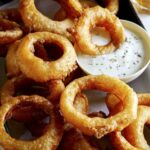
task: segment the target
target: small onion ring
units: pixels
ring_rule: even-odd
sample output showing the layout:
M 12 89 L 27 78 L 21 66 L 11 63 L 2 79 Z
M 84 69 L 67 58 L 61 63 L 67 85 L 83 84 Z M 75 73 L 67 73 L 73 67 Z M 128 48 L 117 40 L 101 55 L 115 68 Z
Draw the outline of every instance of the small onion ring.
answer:
M 112 132 L 113 131 L 119 131 L 123 129 L 127 126 L 136 118 L 137 114 L 137 97 L 134 91 L 127 85 L 121 81 L 115 78 L 110 77 L 105 75 L 95 76 L 90 75 L 75 80 L 68 85 L 64 91 L 61 96 L 60 103 L 60 108 L 63 115 L 66 120 L 73 125 L 78 128 L 84 133 L 88 135 L 94 135 L 98 138 L 100 138 L 108 133 Z M 77 93 L 87 89 L 97 89 L 102 90 L 106 92 L 112 93 L 119 97 L 123 103 L 124 107 L 123 111 L 113 116 L 106 119 L 97 117 L 91 118 L 79 112 L 77 112 L 73 105 L 74 99 Z
M 66 77 L 72 70 L 73 67 L 76 63 L 76 54 L 74 49 L 70 41 L 63 37 L 59 35 L 47 32 L 35 32 L 37 33 L 32 33 L 28 35 L 24 38 L 22 40 L 17 51 L 17 58 L 19 66 L 21 70 L 27 77 L 32 79 L 38 82 L 44 82 L 55 79 L 62 79 Z M 43 61 L 42 59 L 35 56 L 34 55 L 34 49 L 33 44 L 35 43 L 38 42 L 42 43 L 47 42 L 54 43 L 61 47 L 63 51 L 63 53 L 62 57 L 57 60 L 53 61 Z
M 23 20 L 26 26 L 27 26 L 35 31 L 49 31 L 51 32 L 60 34 L 70 38 L 70 33 L 66 30 L 69 28 L 73 26 L 73 22 L 69 19 L 65 19 L 64 21 L 55 21 L 49 18 L 48 18 L 38 11 L 35 6 L 34 1 L 35 0 L 21 0 L 19 5 L 19 9 Z
M 143 149 L 147 150 L 150 148 L 145 139 L 143 133 L 144 124 L 147 122 L 149 125 L 150 123 L 150 122 L 148 118 L 150 118 L 150 107 L 149 109 L 150 103 L 150 94 L 138 94 L 138 111 L 136 120 L 134 121 L 127 127 L 123 130 L 124 136 L 120 133 L 122 132 L 113 132 L 109 135 L 112 143 L 116 149 L 121 150 L 119 149 L 126 150 L 128 149 L 133 150 L 139 150 Z M 108 94 L 106 98 L 106 103 L 109 109 L 110 113 L 110 115 L 113 115 L 122 110 L 123 108 L 121 105 L 120 100 L 115 96 L 111 94 Z
M 1 27 L 0 36 L 0 44 L 8 44 L 15 41 L 16 40 L 20 39 L 23 33 L 21 29 L 20 29 L 18 24 L 14 22 L 4 19 L 0 19 L 0 29 Z
M 62 119 L 58 113 L 59 112 L 55 112 L 55 111 L 52 104 L 47 101 L 48 100 L 44 98 L 36 95 L 32 96 L 24 96 L 12 98 L 8 103 L 3 104 L 0 108 L 0 132 L 3 136 L 0 137 L 0 145 L 6 149 L 12 150 L 16 149 L 29 150 L 38 150 L 36 149 L 45 150 L 56 149 L 61 139 L 62 134 L 63 132 L 63 128 Z M 48 126 L 47 130 L 41 137 L 36 139 L 33 141 L 26 141 L 16 140 L 7 134 L 5 129 L 4 126 L 5 121 L 11 118 L 11 110 L 16 106 L 20 104 L 25 104 L 32 104 L 35 106 L 36 106 L 42 110 L 49 116 L 51 120 Z
M 125 33 L 124 28 L 120 21 L 116 16 L 112 14 L 107 10 L 98 6 L 97 6 L 85 10 L 75 26 L 71 31 L 73 35 L 75 42 L 80 51 L 81 52 L 85 54 L 92 55 L 101 55 L 107 53 L 109 53 L 115 50 L 124 42 L 125 38 Z M 101 27 L 105 27 L 105 28 L 110 34 L 112 40 L 107 44 L 103 46 L 96 45 L 92 43 L 91 38 L 90 32 L 93 27 L 96 27 L 94 26 Z

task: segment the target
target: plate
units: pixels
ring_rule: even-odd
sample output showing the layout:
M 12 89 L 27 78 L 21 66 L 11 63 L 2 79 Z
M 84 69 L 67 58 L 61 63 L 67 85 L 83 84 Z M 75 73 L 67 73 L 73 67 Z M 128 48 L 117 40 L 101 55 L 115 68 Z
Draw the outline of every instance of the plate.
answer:
M 90 110 L 88 111 L 100 111 L 98 110 L 104 111 L 107 115 L 108 113 L 108 111 L 104 102 L 103 99 L 105 95 L 105 93 L 96 91 L 86 91 L 87 96 L 88 95 L 90 106 Z M 135 80 L 129 84 L 137 93 L 143 93 L 149 92 L 150 94 L 150 66 L 148 66 L 148 67 L 142 75 Z M 143 27 L 144 27 L 138 18 L 129 0 L 121 0 L 120 7 L 120 9 L 118 15 L 121 19 L 126 19 L 134 22 L 138 24 Z M 39 2 L 37 6 L 43 13 L 44 14 L 54 14 L 56 11 L 59 7 L 55 2 L 48 0 L 37 0 L 35 1 Z M 5 75 L 4 60 L 3 58 L 0 58 L 0 84 L 1 86 L 6 79 Z M 4 8 L 5 8 L 17 6 L 17 2 L 16 1 L 12 3 L 10 4 L 12 5 L 8 4 L 1 7 Z M 25 137 L 28 135 L 26 134 L 22 135 Z M 53 9 L 46 9 L 48 8 L 54 8 Z M 46 11 L 48 10 L 48 12 Z

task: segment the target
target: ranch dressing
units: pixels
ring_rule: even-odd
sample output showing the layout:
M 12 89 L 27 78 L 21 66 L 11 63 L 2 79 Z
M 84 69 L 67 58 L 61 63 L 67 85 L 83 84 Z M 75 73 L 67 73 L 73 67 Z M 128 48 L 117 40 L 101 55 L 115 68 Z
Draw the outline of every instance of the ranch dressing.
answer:
M 105 74 L 116 77 L 123 78 L 132 74 L 133 74 L 142 68 L 145 56 L 144 49 L 144 44 L 140 36 L 133 32 L 127 29 L 125 29 L 126 39 L 125 41 L 120 48 L 113 52 L 112 53 L 99 56 L 91 56 L 80 54 L 78 54 L 78 63 L 79 65 L 86 73 L 96 75 Z M 102 33 L 100 37 L 100 35 L 97 35 L 97 28 L 96 31 L 92 37 L 92 42 L 95 44 L 99 45 L 103 45 L 107 44 L 110 40 L 109 34 L 106 31 L 102 30 L 101 33 Z

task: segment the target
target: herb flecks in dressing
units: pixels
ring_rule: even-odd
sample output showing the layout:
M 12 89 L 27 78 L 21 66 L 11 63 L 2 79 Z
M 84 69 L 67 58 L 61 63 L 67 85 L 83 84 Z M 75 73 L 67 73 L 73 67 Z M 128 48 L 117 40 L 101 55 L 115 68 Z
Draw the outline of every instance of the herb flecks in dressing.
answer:
M 126 40 L 119 49 L 118 49 L 114 52 L 100 56 L 93 57 L 85 55 L 79 54 L 78 57 L 78 62 L 81 67 L 87 72 L 90 74 L 98 75 L 101 74 L 105 74 L 110 75 L 116 77 L 123 78 L 132 74 L 140 70 L 143 64 L 145 55 L 144 50 L 144 44 L 141 39 L 140 36 L 127 29 L 125 30 L 126 36 Z M 96 35 L 95 37 L 94 35 L 92 40 L 94 40 L 98 45 L 98 41 L 102 42 L 103 39 Z M 106 38 L 104 41 L 105 45 L 106 43 Z M 108 41 L 109 42 L 110 38 Z

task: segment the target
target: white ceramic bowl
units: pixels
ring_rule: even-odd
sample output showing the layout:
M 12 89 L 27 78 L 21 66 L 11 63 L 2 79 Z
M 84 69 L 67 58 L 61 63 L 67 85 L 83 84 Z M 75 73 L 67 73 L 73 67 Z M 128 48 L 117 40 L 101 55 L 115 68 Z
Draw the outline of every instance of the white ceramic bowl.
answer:
M 138 70 L 132 74 L 126 76 L 121 78 L 120 79 L 127 83 L 132 81 L 141 75 L 145 70 L 148 66 L 150 62 L 150 36 L 148 34 L 143 28 L 136 24 L 132 22 L 124 20 L 121 20 L 121 21 L 123 25 L 126 29 L 130 30 L 139 36 L 141 36 L 139 37 L 143 40 L 144 48 L 144 54 L 145 52 L 144 63 L 143 61 L 142 65 L 139 70 Z M 90 71 L 86 68 L 82 64 L 79 60 L 78 58 L 77 60 L 78 64 L 85 73 L 88 74 L 97 75 L 101 75 L 99 74 L 95 74 Z M 81 58 L 81 53 L 80 56 Z

